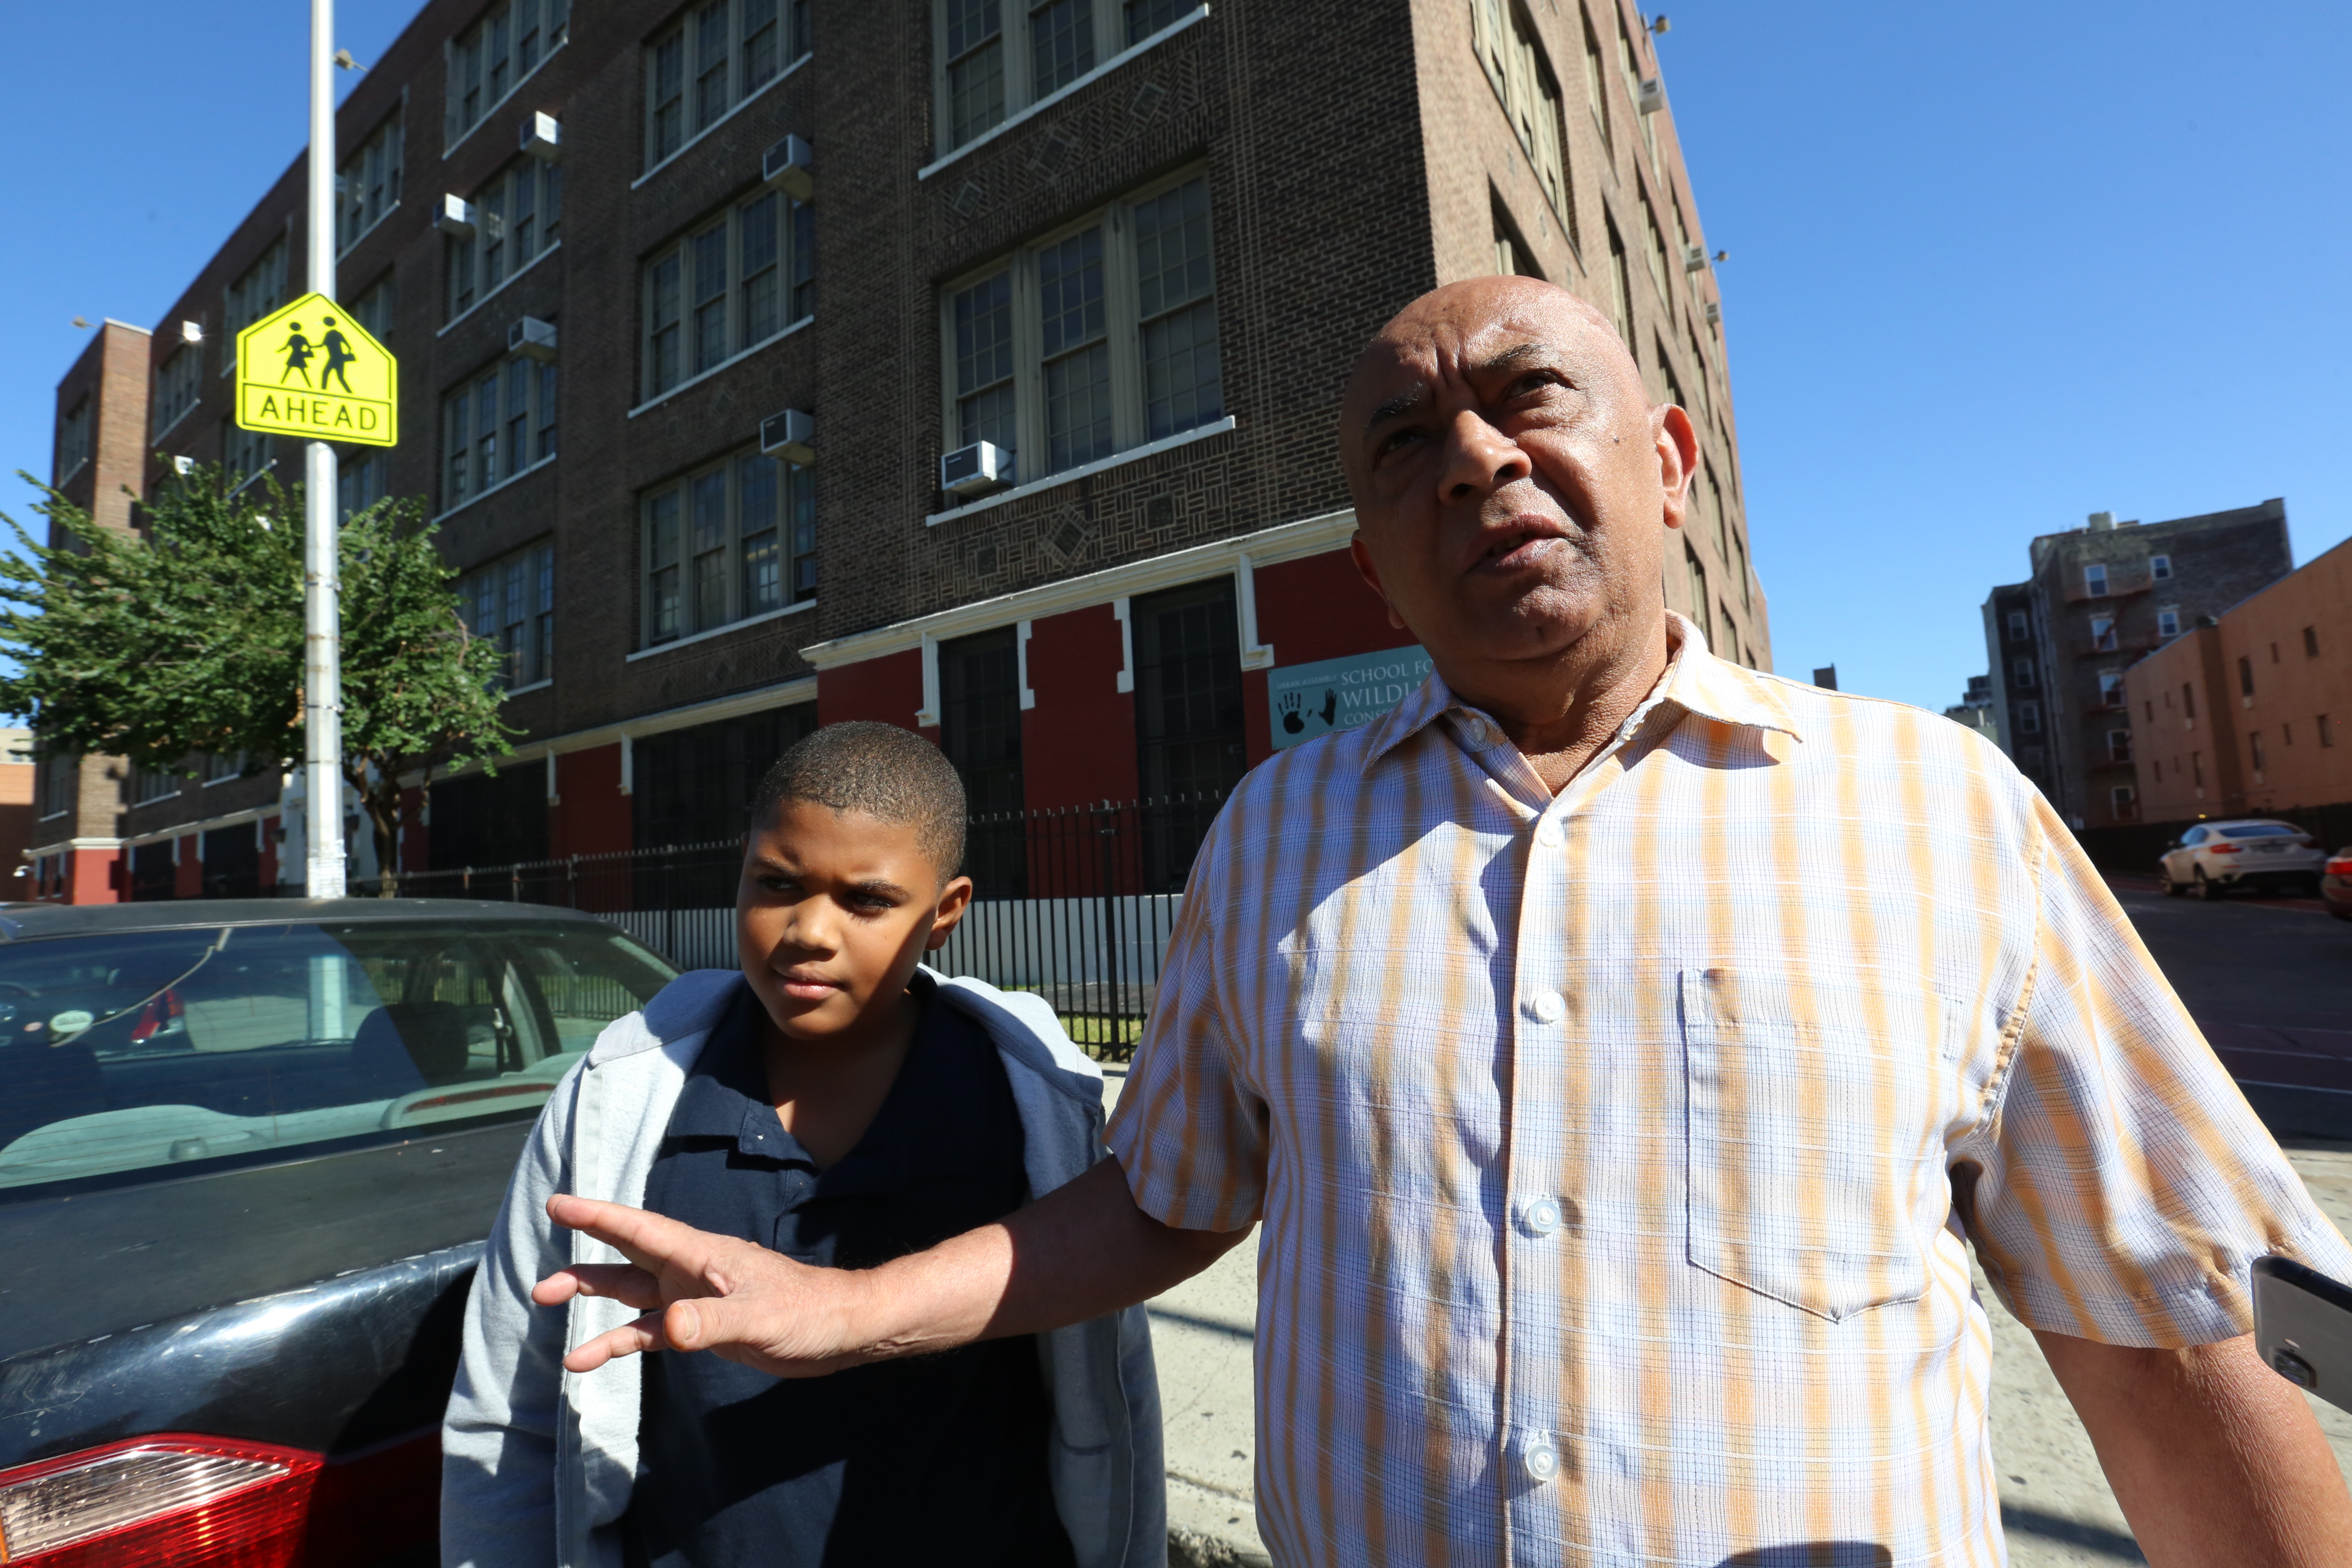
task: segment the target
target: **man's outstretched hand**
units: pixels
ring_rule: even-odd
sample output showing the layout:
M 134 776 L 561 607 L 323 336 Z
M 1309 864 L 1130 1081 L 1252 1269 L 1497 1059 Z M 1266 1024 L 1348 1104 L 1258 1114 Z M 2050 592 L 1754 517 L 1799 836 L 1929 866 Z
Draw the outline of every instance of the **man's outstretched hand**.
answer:
M 624 1254 L 629 1265 L 572 1265 L 538 1282 L 532 1300 L 551 1308 L 582 1295 L 616 1300 L 644 1315 L 575 1348 L 562 1363 L 575 1373 L 592 1372 L 614 1357 L 657 1350 L 709 1351 L 776 1377 L 814 1376 L 868 1362 L 946 1350 L 977 1340 L 1042 1331 L 1117 1311 L 1199 1272 L 1247 1234 L 1186 1231 L 1166 1226 L 1136 1208 L 1117 1163 L 1108 1160 L 1009 1217 L 873 1268 L 856 1270 L 807 1267 L 746 1241 L 711 1235 L 643 1210 L 567 1195 L 551 1197 L 547 1212 L 557 1225 L 594 1237 Z
M 593 1371 L 614 1358 L 654 1350 L 708 1350 L 774 1376 L 817 1376 L 871 1358 L 850 1332 L 867 1295 L 868 1276 L 856 1271 L 813 1268 L 742 1240 L 706 1233 L 663 1216 L 621 1205 L 558 1194 L 546 1205 L 554 1223 L 605 1241 L 631 1261 L 626 1265 L 574 1265 L 539 1281 L 531 1296 L 541 1306 L 559 1306 L 578 1295 L 609 1298 L 639 1310 L 644 1316 L 573 1348 L 562 1363 L 574 1373 Z

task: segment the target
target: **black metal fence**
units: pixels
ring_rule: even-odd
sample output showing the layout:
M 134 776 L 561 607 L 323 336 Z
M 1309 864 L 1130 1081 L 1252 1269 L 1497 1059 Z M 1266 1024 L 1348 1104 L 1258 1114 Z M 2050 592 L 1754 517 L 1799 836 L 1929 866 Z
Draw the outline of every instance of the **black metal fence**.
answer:
M 1223 797 L 1203 795 L 976 816 L 968 819 L 966 865 L 977 886 L 973 904 L 944 945 L 927 960 L 939 971 L 1045 996 L 1074 1040 L 1101 1058 L 1123 1059 L 1133 1052 L 1150 1012 L 1191 864 Z M 682 968 L 732 967 L 738 963 L 733 912 L 745 842 L 739 837 L 699 843 L 459 869 L 404 873 L 394 883 L 397 897 L 472 899 L 552 905 L 600 914 Z
M 2139 823 L 2083 830 L 2076 835 L 2089 858 L 2103 871 L 2154 875 L 2159 857 L 2198 819 L 2161 823 Z M 2202 820 L 2243 816 L 2290 822 L 2309 833 L 2322 847 L 2331 851 L 2352 845 L 2352 802 L 2326 805 L 2221 814 Z

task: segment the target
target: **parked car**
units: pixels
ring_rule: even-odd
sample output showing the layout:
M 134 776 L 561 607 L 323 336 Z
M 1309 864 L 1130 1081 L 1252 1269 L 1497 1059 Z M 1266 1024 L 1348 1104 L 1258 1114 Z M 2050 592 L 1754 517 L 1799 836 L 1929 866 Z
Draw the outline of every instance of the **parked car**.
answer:
M 2336 849 L 2325 862 L 2320 888 L 2320 895 L 2330 913 L 2340 919 L 2352 920 L 2352 845 Z
M 2218 899 L 2229 890 L 2240 889 L 2284 889 L 2317 893 L 2327 857 L 2304 830 L 2290 823 L 2268 820 L 2243 820 L 2194 825 L 2160 858 L 2159 874 L 2164 892 L 2173 897 L 2192 890 L 2204 899 Z
M 26 1564 L 425 1564 L 436 1559 L 440 1420 L 457 1364 L 460 1313 L 481 1247 L 536 1110 L 606 1023 L 648 1000 L 675 972 L 606 922 L 562 910 L 449 900 L 255 900 L 0 910 L 0 1562 Z

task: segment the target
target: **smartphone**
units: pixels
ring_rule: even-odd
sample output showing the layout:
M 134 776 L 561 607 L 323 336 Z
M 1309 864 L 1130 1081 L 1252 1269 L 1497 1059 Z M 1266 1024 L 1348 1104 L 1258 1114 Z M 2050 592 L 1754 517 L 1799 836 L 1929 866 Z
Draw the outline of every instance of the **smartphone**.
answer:
M 2268 1255 L 2252 1264 L 2252 1289 L 2257 1351 L 2263 1361 L 2287 1380 L 2342 1409 L 2352 1411 L 2352 1289 L 2289 1258 Z

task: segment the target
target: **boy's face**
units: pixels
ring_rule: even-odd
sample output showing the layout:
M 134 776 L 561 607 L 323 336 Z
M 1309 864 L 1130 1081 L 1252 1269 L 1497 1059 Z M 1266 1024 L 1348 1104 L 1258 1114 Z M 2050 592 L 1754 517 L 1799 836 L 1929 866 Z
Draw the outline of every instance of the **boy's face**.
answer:
M 740 963 L 775 1026 L 788 1037 L 809 1042 L 835 1038 L 888 1016 L 925 952 L 941 946 L 967 907 L 973 889 L 969 878 L 943 880 L 911 826 L 806 801 L 786 800 L 751 830 L 739 889 L 737 920 Z

